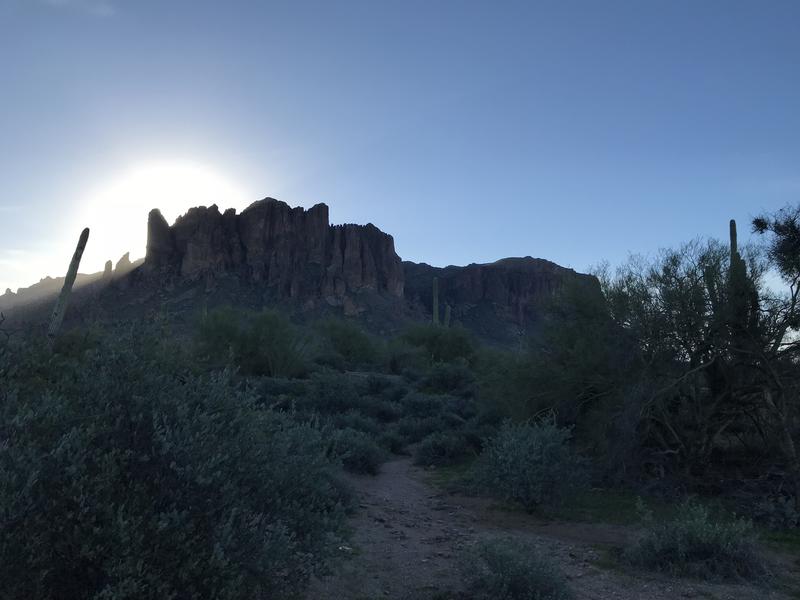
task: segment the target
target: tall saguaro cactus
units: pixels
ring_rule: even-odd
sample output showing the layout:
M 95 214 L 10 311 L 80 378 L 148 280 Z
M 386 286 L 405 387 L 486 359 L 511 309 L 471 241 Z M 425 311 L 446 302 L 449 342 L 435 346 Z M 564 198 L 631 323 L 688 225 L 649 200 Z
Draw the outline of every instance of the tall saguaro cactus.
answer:
M 730 220 L 730 260 L 728 280 L 728 323 L 732 333 L 734 346 L 740 349 L 746 346 L 756 332 L 758 326 L 759 308 L 759 300 L 757 290 L 747 272 L 747 266 L 738 249 L 736 224 L 735 220 Z
M 69 299 L 77 274 L 80 262 L 87 243 L 90 231 L 89 228 L 85 228 L 81 234 L 73 256 L 61 291 L 58 298 L 52 314 L 47 334 L 49 340 L 52 342 L 59 330 L 66 310 Z
M 433 288 L 432 311 L 433 315 L 432 319 L 433 325 L 439 325 L 439 305 L 438 282 L 438 277 L 433 277 Z

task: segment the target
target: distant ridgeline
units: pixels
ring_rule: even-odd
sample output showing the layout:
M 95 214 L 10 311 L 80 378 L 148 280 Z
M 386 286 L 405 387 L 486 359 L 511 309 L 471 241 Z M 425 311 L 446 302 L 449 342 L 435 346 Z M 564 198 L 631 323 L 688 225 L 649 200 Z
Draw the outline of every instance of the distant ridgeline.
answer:
M 126 254 L 113 270 L 109 261 L 104 272 L 79 276 L 76 286 L 76 301 L 91 299 L 91 304 L 102 316 L 134 316 L 148 310 L 183 312 L 216 305 L 229 304 L 255 308 L 276 303 L 300 315 L 313 316 L 330 312 L 359 317 L 374 330 L 390 331 L 413 320 L 431 320 L 435 303 L 442 321 L 446 312 L 450 323 L 463 325 L 482 337 L 508 343 L 536 326 L 543 304 L 568 282 L 585 287 L 586 294 L 599 294 L 598 280 L 539 258 L 507 258 L 494 263 L 442 268 L 402 261 L 395 251 L 393 238 L 373 225 L 330 225 L 328 207 L 320 203 L 307 210 L 267 197 L 237 214 L 233 208 L 220 213 L 217 206 L 192 208 L 171 226 L 156 208 L 148 216 L 146 258 L 131 264 Z M 48 301 L 57 293 L 64 278 L 47 278 L 33 286 L 0 296 L 0 309 L 7 312 Z M 434 278 L 438 294 L 434 301 Z

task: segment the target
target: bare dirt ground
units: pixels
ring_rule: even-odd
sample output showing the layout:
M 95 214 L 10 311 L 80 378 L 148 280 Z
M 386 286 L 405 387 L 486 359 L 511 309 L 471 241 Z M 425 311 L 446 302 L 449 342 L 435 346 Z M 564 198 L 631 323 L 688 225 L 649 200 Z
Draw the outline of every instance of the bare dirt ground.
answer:
M 342 561 L 333 574 L 312 583 L 307 600 L 408 600 L 456 597 L 463 588 L 458 559 L 467 547 L 483 536 L 515 536 L 531 542 L 557 563 L 566 576 L 577 599 L 664 600 L 699 598 L 723 600 L 791 599 L 800 588 L 786 582 L 790 579 L 800 582 L 800 566 L 795 559 L 776 556 L 776 572 L 781 573 L 781 581 L 770 588 L 745 585 L 717 585 L 625 571 L 603 561 L 604 549 L 622 546 L 636 534 L 634 529 L 617 525 L 547 522 L 528 515 L 498 509 L 488 500 L 459 496 L 440 491 L 427 483 L 425 470 L 414 466 L 409 458 L 387 462 L 376 477 L 350 477 L 360 499 L 359 509 L 350 522 L 355 532 L 348 546 L 341 547 Z

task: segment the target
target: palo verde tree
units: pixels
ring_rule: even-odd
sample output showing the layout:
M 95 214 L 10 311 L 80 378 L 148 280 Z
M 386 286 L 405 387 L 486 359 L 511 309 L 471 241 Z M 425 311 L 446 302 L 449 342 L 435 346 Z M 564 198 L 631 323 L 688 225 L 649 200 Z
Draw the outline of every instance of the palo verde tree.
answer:
M 750 415 L 757 411 L 757 401 L 748 393 L 753 367 L 751 357 L 739 349 L 757 342 L 760 320 L 758 294 L 763 266 L 753 252 L 743 258 L 738 247 L 735 226 L 732 222 L 730 246 L 726 247 L 718 242 L 692 242 L 676 250 L 668 250 L 652 262 L 634 258 L 604 285 L 611 317 L 633 342 L 637 361 L 630 374 L 640 382 L 638 435 L 659 472 L 670 470 L 688 477 L 702 476 L 712 464 L 712 455 L 726 436 L 741 428 Z
M 797 447 L 798 415 L 800 404 L 800 308 L 797 301 L 800 294 L 800 206 L 785 208 L 771 215 L 758 216 L 753 222 L 753 231 L 768 238 L 766 250 L 770 266 L 777 270 L 785 287 L 783 291 L 769 291 L 762 300 L 763 325 L 757 340 L 741 350 L 749 354 L 759 376 L 753 386 L 752 395 L 763 401 L 765 427 L 776 435 L 794 496 L 795 508 L 800 511 L 800 458 Z

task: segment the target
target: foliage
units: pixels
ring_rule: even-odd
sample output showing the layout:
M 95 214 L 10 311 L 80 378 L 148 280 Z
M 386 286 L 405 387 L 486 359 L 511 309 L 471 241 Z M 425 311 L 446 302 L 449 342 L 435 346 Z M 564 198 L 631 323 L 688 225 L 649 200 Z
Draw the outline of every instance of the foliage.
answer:
M 623 559 L 630 564 L 652 570 L 710 580 L 759 580 L 769 576 L 769 569 L 758 547 L 752 524 L 748 521 L 737 519 L 731 521 L 713 520 L 709 508 L 687 500 L 680 508 L 678 513 L 673 519 L 665 521 L 655 521 L 650 513 L 644 512 L 645 532 L 642 538 L 623 553 Z
M 762 499 L 755 507 L 753 517 L 771 529 L 776 530 L 786 530 L 800 528 L 800 512 L 798 512 L 794 499 L 785 496 L 779 495 L 774 497 Z
M 330 437 L 329 455 L 341 461 L 346 470 L 356 473 L 374 475 L 378 473 L 380 466 L 385 460 L 385 452 L 369 434 L 353 429 L 348 428 L 333 431 Z
M 366 433 L 373 436 L 378 435 L 382 428 L 380 424 L 374 419 L 356 410 L 350 410 L 346 412 L 333 415 L 332 418 L 333 425 L 338 429 L 351 429 Z
M 103 340 L 79 356 L 48 353 L 36 347 L 19 347 L 13 357 L 0 357 L 4 383 L 0 390 L 4 444 L 0 445 L 0 558 L 3 564 L 3 593 L 12 598 L 74 598 L 78 599 L 291 597 L 320 565 L 342 525 L 341 493 L 334 484 L 319 431 L 257 406 L 254 394 L 235 384 L 227 372 L 199 378 L 181 364 L 180 355 L 157 340 L 121 333 L 119 341 Z
M 450 394 L 468 397 L 473 397 L 475 393 L 474 386 L 476 377 L 464 359 L 449 363 L 435 363 L 422 378 L 418 388 L 427 393 L 438 394 Z
M 368 368 L 380 363 L 382 353 L 378 343 L 354 322 L 341 319 L 330 318 L 317 323 L 316 328 L 321 335 L 325 346 L 328 351 L 341 358 L 343 366 L 348 369 Z
M 425 466 L 429 465 L 442 466 L 451 465 L 459 462 L 469 455 L 471 449 L 465 435 L 452 431 L 436 432 L 424 438 L 414 452 L 414 463 Z
M 412 376 L 422 372 L 428 364 L 429 357 L 425 349 L 411 343 L 402 338 L 395 338 L 388 343 L 386 347 L 386 370 L 390 373 L 396 375 Z
M 569 446 L 570 430 L 556 426 L 550 419 L 533 423 L 519 424 L 505 423 L 495 437 L 485 442 L 483 451 L 475 465 L 473 477 L 476 486 L 480 489 L 508 500 L 520 502 L 526 509 L 549 508 L 559 506 L 572 495 L 588 486 L 588 474 L 584 460 L 576 455 Z
M 406 440 L 396 429 L 390 429 L 381 434 L 378 438 L 378 443 L 384 448 L 393 454 L 400 455 L 405 454 Z
M 259 313 L 254 313 L 226 308 L 211 311 L 203 318 L 199 326 L 196 342 L 199 355 L 216 368 L 232 365 L 238 367 L 245 375 L 264 375 L 272 377 L 296 377 L 306 373 L 306 366 L 308 341 L 284 316 L 274 310 L 265 310 Z
M 406 330 L 401 339 L 412 346 L 423 349 L 430 364 L 441 362 L 450 362 L 460 359 L 470 362 L 474 358 L 475 352 L 475 347 L 470 335 L 465 329 L 458 327 L 445 328 L 433 325 L 418 325 Z
M 416 417 L 410 416 L 405 416 L 393 424 L 391 431 L 395 432 L 405 440 L 405 444 L 412 444 L 420 441 L 431 434 L 448 428 L 441 416 Z
M 566 600 L 574 597 L 567 585 L 565 576 L 538 550 L 533 546 L 512 538 L 497 538 L 478 542 L 463 562 L 463 574 L 467 582 L 470 598 L 477 600 Z
M 800 465 L 786 426 L 791 420 L 789 397 L 797 396 L 797 365 L 786 360 L 790 346 L 785 345 L 786 321 L 796 310 L 790 298 L 779 299 L 763 284 L 762 275 L 768 266 L 758 249 L 737 247 L 735 225 L 731 223 L 731 239 L 729 247 L 714 241 L 689 243 L 676 250 L 666 250 L 653 260 L 633 258 L 612 277 L 605 273 L 601 278 L 611 326 L 591 334 L 603 342 L 595 349 L 588 347 L 572 356 L 563 353 L 563 342 L 548 354 L 567 356 L 562 372 L 576 384 L 594 381 L 587 405 L 582 394 L 577 394 L 581 410 L 574 414 L 577 439 L 594 454 L 603 455 L 621 471 L 634 467 L 640 477 L 652 476 L 693 485 L 709 480 L 708 470 L 724 468 L 726 455 L 766 455 L 775 438 L 781 440 L 790 470 L 800 475 Z M 629 456 L 641 457 L 642 464 L 630 464 Z M 608 357 L 591 369 L 596 355 Z M 623 440 L 622 444 L 603 444 L 603 440 Z M 591 440 L 591 431 L 602 432 L 598 439 Z M 560 372 L 549 367 L 543 374 Z M 745 468 L 758 467 L 753 460 Z
M 535 416 L 541 409 L 532 405 L 531 394 L 534 388 L 531 364 L 532 354 L 484 348 L 477 355 L 475 372 L 477 381 L 477 394 L 482 409 L 499 417 L 512 419 L 518 421 L 524 421 Z

